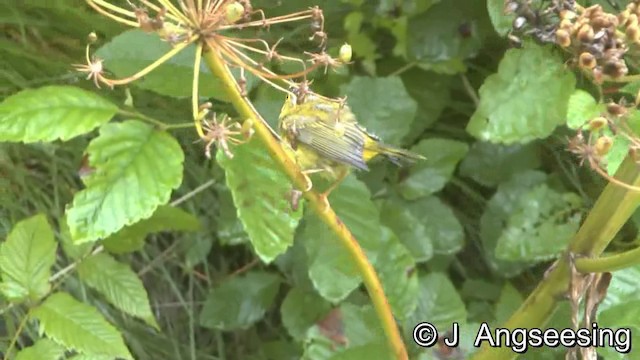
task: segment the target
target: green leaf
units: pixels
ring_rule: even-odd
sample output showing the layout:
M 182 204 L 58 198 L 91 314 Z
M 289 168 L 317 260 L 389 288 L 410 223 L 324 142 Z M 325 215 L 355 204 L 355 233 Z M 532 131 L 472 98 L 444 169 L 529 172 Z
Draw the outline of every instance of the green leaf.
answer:
M 505 228 L 498 240 L 495 251 L 497 258 L 510 261 L 535 262 L 554 258 L 561 254 L 580 225 L 581 215 L 579 211 L 581 205 L 581 198 L 576 194 L 567 192 L 562 193 L 552 189 L 546 184 L 539 184 L 520 193 L 514 204 L 510 206 L 510 211 Z
M 160 329 L 151 311 L 148 298 L 147 293 L 142 282 L 138 277 L 136 273 L 132 271 L 128 265 L 119 262 L 109 255 L 104 253 L 100 253 L 89 257 L 78 264 L 78 273 L 81 280 L 90 287 L 94 289 L 104 296 L 111 304 L 125 313 L 142 319 L 154 328 Z
M 488 203 L 486 208 L 480 220 L 480 236 L 482 240 L 485 254 L 484 255 L 490 268 L 502 277 L 510 277 L 516 275 L 531 264 L 527 263 L 503 260 L 496 257 L 495 250 L 498 243 L 498 239 L 501 237 L 510 217 L 516 209 L 519 200 L 522 195 L 532 188 L 544 183 L 547 178 L 546 173 L 530 170 L 515 175 L 507 181 L 499 185 L 498 190 Z
M 403 73 L 401 77 L 408 93 L 418 103 L 418 107 L 416 115 L 411 125 L 410 130 L 405 139 L 409 143 L 415 142 L 427 128 L 431 127 L 439 118 L 446 106 L 451 100 L 451 77 L 425 71 L 418 68 L 413 68 Z
M 409 94 L 399 76 L 385 78 L 355 77 L 347 84 L 341 87 L 340 91 L 348 96 L 348 103 L 360 123 L 369 131 L 379 136 L 386 143 L 398 145 L 409 131 L 417 110 L 417 104 Z
M 524 300 L 523 296 L 521 295 L 515 287 L 508 282 L 506 282 L 502 290 L 495 309 L 496 321 L 497 324 L 503 324 L 517 311 Z
M 318 292 L 326 299 L 332 302 L 338 302 L 342 300 L 359 285 L 361 279 L 352 258 L 345 249 L 343 244 L 331 230 L 313 214 L 309 214 L 305 219 L 305 226 L 301 235 L 307 250 L 309 269 L 309 276 Z M 330 203 L 344 225 L 349 229 L 365 252 L 370 262 L 375 264 L 381 244 L 381 229 L 379 223 L 379 212 L 375 205 L 370 199 L 371 195 L 364 184 L 351 175 L 335 190 L 330 194 Z
M 16 354 L 15 360 L 58 360 L 63 356 L 65 352 L 65 348 L 55 342 L 47 338 L 43 338 L 36 341 L 34 345 L 30 346 L 23 349 Z
M 152 233 L 167 231 L 198 231 L 200 228 L 200 223 L 197 217 L 181 209 L 167 205 L 163 205 L 158 207 L 151 217 L 140 221 L 132 225 L 126 227 L 104 240 L 103 244 L 107 250 L 113 253 L 120 254 L 141 250 L 144 245 L 144 240 L 146 236 Z
M 384 292 L 396 318 L 403 320 L 413 312 L 417 304 L 418 282 L 416 267 L 416 262 L 407 249 L 388 228 L 382 226 L 382 242 L 379 256 L 376 265 L 376 270 L 383 286 Z
M 465 71 L 464 59 L 475 56 L 482 44 L 484 26 L 481 22 L 485 16 L 479 18 L 478 14 L 484 13 L 484 2 L 478 1 L 471 2 L 447 1 L 441 1 L 422 13 L 409 18 L 407 26 L 407 52 L 410 61 L 416 61 L 421 68 L 435 71 L 441 73 L 452 74 Z M 461 26 L 465 26 L 465 35 L 461 34 Z
M 96 56 L 104 60 L 104 66 L 119 78 L 124 78 L 134 74 L 157 60 L 173 48 L 171 44 L 162 40 L 155 34 L 146 33 L 141 30 L 136 29 L 126 31 L 115 37 L 109 42 L 96 51 Z M 141 88 L 153 91 L 160 94 L 175 97 L 191 97 L 195 55 L 196 47 L 192 44 L 187 47 L 145 76 L 133 83 Z M 223 90 L 222 82 L 210 72 L 203 62 L 200 69 L 199 94 L 203 97 L 213 97 L 220 100 L 228 100 L 227 92 Z M 256 84 L 255 78 L 249 74 L 247 78 L 247 92 Z M 238 76 L 239 71 L 234 68 L 233 73 Z
M 312 359 L 316 360 L 327 359 L 334 359 L 334 356 L 347 352 L 344 356 L 348 355 L 351 349 L 361 348 L 365 346 L 373 346 L 377 351 L 376 359 L 388 359 L 392 358 L 380 324 L 374 310 L 371 306 L 364 306 L 360 307 L 345 301 L 340 307 L 335 309 L 308 331 L 306 339 L 304 343 L 305 347 L 302 359 Z M 357 352 L 360 350 L 352 350 Z
M 78 243 L 93 241 L 111 235 L 124 227 L 151 216 L 159 205 L 165 204 L 169 199 L 172 190 L 178 187 L 182 180 L 182 166 L 184 155 L 177 140 L 164 131 L 160 131 L 149 125 L 135 120 L 129 120 L 124 122 L 107 124 L 102 127 L 99 136 L 90 142 L 87 150 L 90 164 L 96 170 L 84 180 L 86 188 L 75 194 L 72 206 L 67 211 L 67 220 L 74 241 Z
M 213 289 L 206 301 L 200 315 L 200 324 L 204 327 L 230 331 L 240 329 L 246 329 L 261 319 L 274 300 L 280 286 L 280 280 L 278 276 L 266 272 L 252 271 L 243 276 L 230 279 Z
M 605 156 L 606 168 L 608 174 L 613 176 L 628 154 L 630 149 L 631 144 L 629 140 L 624 134 L 619 134 L 612 137 L 613 143 L 610 150 Z
M 426 161 L 420 161 L 408 169 L 408 175 L 401 180 L 398 184 L 398 189 L 400 193 L 405 199 L 414 200 L 428 196 L 442 189 L 451 177 L 457 165 L 465 156 L 468 150 L 468 144 L 454 140 L 435 138 L 423 140 L 411 149 L 413 151 L 426 157 Z
M 544 138 L 551 134 L 555 128 L 565 122 L 569 99 L 574 90 L 575 80 L 574 74 L 566 70 L 562 60 L 547 47 L 526 43 L 524 49 L 511 49 L 506 52 L 499 65 L 498 72 L 486 78 L 479 91 L 480 103 L 466 128 L 469 133 L 481 140 L 508 144 L 517 142 L 525 143 L 537 138 Z
M 427 321 L 432 324 L 438 329 L 444 331 L 451 328 L 453 321 L 463 325 L 466 321 L 467 315 L 465 305 L 454 286 L 446 275 L 442 273 L 433 273 L 419 277 L 419 292 L 417 297 L 418 301 L 417 307 L 413 313 L 404 323 L 405 331 L 412 331 L 415 325 L 421 322 Z
M 238 216 L 242 222 L 256 252 L 263 261 L 268 263 L 284 252 L 293 242 L 295 230 L 302 215 L 302 205 L 296 211 L 292 211 L 290 202 L 291 198 L 292 185 L 286 174 L 282 172 L 278 163 L 271 158 L 261 141 L 254 138 L 247 143 L 233 149 L 234 158 L 230 159 L 221 151 L 217 151 L 217 160 L 225 171 L 227 185 L 232 193 Z
M 600 115 L 600 113 L 606 110 L 605 105 L 603 104 L 598 104 L 591 94 L 581 89 L 576 89 L 570 97 L 569 100 L 567 110 L 567 126 L 572 129 L 577 129 L 593 118 Z
M 499 35 L 504 37 L 512 28 L 512 23 L 515 17 L 514 15 L 504 15 L 505 1 L 503 0 L 487 0 L 487 7 L 488 13 L 495 30 Z
M 302 340 L 306 335 L 307 330 L 313 326 L 319 319 L 327 314 L 331 308 L 331 305 L 314 292 L 297 287 L 293 287 L 289 292 L 282 303 L 280 311 L 283 325 L 291 336 L 298 341 Z
M 640 299 L 638 299 L 638 294 L 640 287 L 638 280 L 640 276 L 640 266 L 637 265 L 632 267 L 613 272 L 613 276 L 608 288 L 606 296 L 598 308 L 598 326 L 601 328 L 609 328 L 613 329 L 624 328 L 631 328 L 632 339 L 631 343 L 637 343 L 640 330 L 640 322 L 638 321 L 640 314 Z M 626 355 L 620 354 L 613 351 L 605 351 L 607 350 L 613 350 L 609 348 L 601 353 L 610 355 L 612 359 L 637 359 L 639 358 L 634 351 Z
M 94 354 L 133 359 L 123 340 L 121 335 L 116 328 L 109 324 L 95 308 L 76 300 L 70 294 L 59 292 L 50 296 L 40 305 L 32 310 L 31 315 L 32 319 L 38 320 L 42 331 L 49 337 L 68 348 L 72 348 L 81 353 Z
M 55 262 L 55 258 L 57 245 L 54 240 L 53 232 L 45 216 L 40 214 L 19 222 L 13 228 L 5 242 L 0 245 L 0 273 L 2 277 L 0 289 L 5 297 L 12 301 L 20 301 L 26 298 L 30 300 L 35 301 L 45 296 L 50 290 L 49 279 L 51 275 L 51 268 Z
M 488 187 L 495 187 L 500 183 L 507 180 L 515 174 L 531 169 L 535 169 L 541 166 L 541 160 L 539 155 L 537 146 L 532 143 L 524 145 L 519 144 L 509 145 L 493 144 L 493 143 L 477 141 L 473 145 L 465 158 L 460 165 L 460 174 L 464 176 L 469 177 L 481 184 Z
M 382 223 L 391 228 L 415 259 L 420 262 L 428 261 L 435 254 L 450 255 L 459 251 L 464 243 L 464 234 L 462 226 L 451 209 L 436 197 L 432 196 L 414 201 L 407 201 L 397 197 L 389 197 L 383 204 L 381 215 Z M 438 221 L 429 221 L 429 219 L 438 219 Z
M 94 243 L 89 243 L 87 242 L 78 244 L 73 241 L 69 228 L 66 215 L 59 221 L 60 233 L 60 242 L 62 246 L 63 251 L 70 259 L 77 260 L 83 257 L 89 253 L 93 247 Z
M 90 131 L 107 122 L 115 115 L 118 110 L 117 106 L 91 92 L 70 86 L 48 86 L 40 88 L 24 90 L 5 99 L 0 105 L 0 141 L 6 141 L 30 143 L 44 141 L 67 140 Z

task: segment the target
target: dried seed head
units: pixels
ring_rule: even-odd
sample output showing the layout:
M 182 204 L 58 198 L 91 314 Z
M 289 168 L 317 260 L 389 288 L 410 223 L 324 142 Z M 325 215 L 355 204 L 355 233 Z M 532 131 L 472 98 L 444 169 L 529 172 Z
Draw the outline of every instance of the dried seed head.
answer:
M 607 112 L 612 115 L 618 117 L 625 115 L 627 112 L 627 108 L 621 105 L 614 103 L 611 103 L 607 104 Z
M 556 32 L 556 43 L 562 47 L 569 47 L 571 44 L 571 39 L 570 35 L 568 31 L 562 29 L 558 29 Z
M 607 124 L 607 120 L 605 117 L 599 116 L 589 121 L 588 126 L 590 131 L 596 131 L 601 129 Z
M 596 60 L 594 56 L 590 53 L 588 52 L 584 52 L 580 54 L 579 59 L 579 66 L 584 69 L 593 69 L 596 65 Z
M 577 37 L 581 42 L 586 43 L 593 41 L 594 37 L 594 31 L 592 26 L 588 24 L 585 24 L 578 30 Z
M 344 43 L 340 48 L 338 57 L 341 62 L 346 63 L 350 62 L 352 58 L 352 47 L 348 43 Z
M 576 13 L 570 10 L 561 10 L 560 13 L 560 18 L 564 20 L 566 19 L 568 20 L 572 20 L 576 18 L 577 17 Z
M 634 42 L 639 40 L 640 38 L 640 28 L 636 25 L 634 26 L 630 26 L 626 28 L 625 33 L 626 36 L 628 40 Z
M 610 137 L 606 136 L 602 136 L 597 139 L 594 147 L 595 153 L 599 156 L 603 156 L 607 154 L 610 150 L 613 144 L 613 139 Z

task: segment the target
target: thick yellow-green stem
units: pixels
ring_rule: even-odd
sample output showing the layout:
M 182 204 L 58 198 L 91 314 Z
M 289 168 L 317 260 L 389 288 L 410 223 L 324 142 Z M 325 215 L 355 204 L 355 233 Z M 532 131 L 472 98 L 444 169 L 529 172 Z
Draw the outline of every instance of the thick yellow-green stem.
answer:
M 373 267 L 369 262 L 364 252 L 352 234 L 322 197 L 314 191 L 307 191 L 303 194 L 311 207 L 317 215 L 338 237 L 351 256 L 357 267 L 370 296 L 377 314 L 381 322 L 384 332 L 395 355 L 396 359 L 408 359 L 408 355 L 380 281 Z M 264 143 L 272 158 L 276 160 L 298 189 L 306 189 L 307 181 L 297 165 L 285 152 L 279 142 L 273 135 L 270 128 L 248 100 L 243 96 L 240 88 L 223 60 L 214 48 L 206 46 L 203 56 L 212 73 L 222 81 L 232 103 L 241 116 L 254 122 L 255 135 Z
M 569 258 L 568 254 L 574 254 L 578 256 L 594 257 L 599 256 L 640 204 L 640 193 L 632 191 L 615 184 L 609 183 L 605 188 L 589 213 L 583 224 L 570 243 L 567 254 L 557 261 L 555 266 L 538 285 L 521 306 L 502 327 L 511 329 L 520 328 L 539 328 L 543 327 L 555 311 L 558 301 L 564 298 L 568 290 L 570 274 Z M 631 156 L 627 156 L 615 176 L 619 180 L 634 186 L 640 185 L 640 170 Z M 475 360 L 514 359 L 517 354 L 507 347 L 495 348 L 485 346 L 472 358 Z

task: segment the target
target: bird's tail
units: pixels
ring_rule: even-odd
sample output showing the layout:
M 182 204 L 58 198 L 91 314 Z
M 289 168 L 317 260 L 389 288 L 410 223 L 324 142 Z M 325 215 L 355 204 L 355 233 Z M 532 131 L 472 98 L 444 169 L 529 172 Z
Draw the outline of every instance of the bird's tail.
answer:
M 393 163 L 399 166 L 410 165 L 420 160 L 427 160 L 424 156 L 418 154 L 404 149 L 398 148 L 381 143 L 377 143 L 375 149 L 365 149 L 365 162 L 377 155 L 383 155 Z

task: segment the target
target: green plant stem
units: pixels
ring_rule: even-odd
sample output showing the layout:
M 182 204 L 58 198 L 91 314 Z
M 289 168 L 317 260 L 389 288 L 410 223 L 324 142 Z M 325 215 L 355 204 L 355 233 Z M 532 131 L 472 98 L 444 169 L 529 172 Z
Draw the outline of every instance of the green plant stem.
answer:
M 568 289 L 570 274 L 569 253 L 589 257 L 595 257 L 601 254 L 612 239 L 633 213 L 640 203 L 640 193 L 629 190 L 613 183 L 609 183 L 600 195 L 581 227 L 572 240 L 565 255 L 559 259 L 553 267 L 520 307 L 502 327 L 511 329 L 520 328 L 539 328 L 543 327 L 555 311 L 558 300 L 563 299 Z M 617 172 L 615 177 L 619 180 L 634 186 L 640 185 L 640 171 L 632 157 L 627 156 Z M 472 358 L 476 360 L 511 359 L 518 355 L 508 347 L 492 348 L 484 341 L 482 349 Z
M 324 198 L 313 190 L 302 193 L 309 204 L 317 215 L 338 237 L 350 255 L 356 265 L 370 296 L 377 314 L 382 324 L 383 330 L 394 353 L 396 359 L 408 359 L 408 355 L 380 281 L 373 267 L 369 262 L 364 252 L 353 235 L 342 222 Z M 226 64 L 214 48 L 207 46 L 204 51 L 203 56 L 206 63 L 214 75 L 222 81 L 225 90 L 230 97 L 230 101 L 242 117 L 253 120 L 255 135 L 263 142 L 273 159 L 280 164 L 284 171 L 298 189 L 306 189 L 307 181 L 297 165 L 285 152 L 278 140 L 273 135 L 271 129 L 246 97 L 242 96 L 241 90 Z
M 575 266 L 577 270 L 584 273 L 603 272 L 610 272 L 622 269 L 639 264 L 640 262 L 640 248 L 636 248 L 625 252 L 604 257 L 592 258 L 579 258 L 575 260 Z
M 22 331 L 26 325 L 27 322 L 30 315 L 30 310 L 29 310 L 22 319 L 17 329 L 16 328 L 16 332 L 12 338 L 10 343 L 6 350 L 4 359 L 9 359 L 14 347 L 17 342 L 17 340 L 22 332 Z

